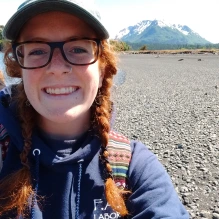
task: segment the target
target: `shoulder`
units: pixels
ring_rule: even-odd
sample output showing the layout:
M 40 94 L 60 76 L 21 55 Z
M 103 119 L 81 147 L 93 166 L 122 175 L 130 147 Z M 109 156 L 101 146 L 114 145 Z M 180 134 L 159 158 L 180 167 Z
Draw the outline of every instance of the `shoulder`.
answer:
M 189 215 L 179 199 L 178 195 L 175 190 L 170 177 L 166 170 L 155 154 L 148 149 L 144 144 L 138 141 L 131 141 L 132 154 L 132 158 L 130 163 L 128 175 L 129 179 L 129 186 L 132 193 L 129 199 L 128 206 L 130 210 L 134 212 L 134 215 L 140 215 L 145 218 L 162 218 L 166 217 L 171 218 L 188 219 Z
M 167 188 L 167 187 L 171 190 L 173 189 L 171 180 L 169 175 L 163 165 L 158 159 L 158 158 L 153 152 L 148 149 L 146 145 L 139 141 L 131 141 L 132 155 L 132 157 L 129 168 L 129 173 L 130 185 L 132 188 L 136 188 L 141 187 L 141 189 L 144 184 L 146 189 L 150 189 L 151 185 L 154 188 Z
M 130 144 L 131 145 L 132 155 L 132 159 L 130 164 L 129 173 L 131 178 L 135 179 L 136 180 L 132 180 L 137 182 L 140 177 L 143 180 L 150 180 L 151 175 L 153 175 L 155 179 L 159 174 L 164 176 L 167 177 L 166 171 L 162 164 L 160 162 L 157 157 L 153 152 L 149 150 L 147 146 L 140 141 L 133 140 Z
M 149 150 L 147 146 L 140 141 L 136 140 L 131 140 L 130 143 L 131 148 L 132 152 L 132 157 L 136 159 L 137 158 L 141 159 L 142 157 L 146 162 L 149 161 L 151 159 L 155 159 L 156 161 L 157 157 L 151 150 Z

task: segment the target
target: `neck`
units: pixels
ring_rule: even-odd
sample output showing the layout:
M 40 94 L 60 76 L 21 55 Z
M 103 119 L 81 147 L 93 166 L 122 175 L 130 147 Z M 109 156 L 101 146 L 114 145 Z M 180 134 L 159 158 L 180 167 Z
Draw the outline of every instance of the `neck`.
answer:
M 40 123 L 38 125 L 43 131 L 49 135 L 58 137 L 59 138 L 63 138 L 67 140 L 68 139 L 72 139 L 76 138 L 86 132 L 90 127 L 90 115 L 89 117 L 85 117 L 82 119 L 76 119 L 73 121 L 67 122 L 61 123 L 63 122 L 57 122 L 49 120 L 45 118 L 41 118 L 40 121 Z

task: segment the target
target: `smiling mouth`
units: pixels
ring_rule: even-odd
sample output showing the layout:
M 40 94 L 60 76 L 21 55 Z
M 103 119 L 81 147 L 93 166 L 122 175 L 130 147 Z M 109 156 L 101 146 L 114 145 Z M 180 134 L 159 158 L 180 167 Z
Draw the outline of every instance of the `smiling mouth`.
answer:
M 63 95 L 70 94 L 77 90 L 79 88 L 75 87 L 64 87 L 62 88 L 46 88 L 44 89 L 47 94 Z

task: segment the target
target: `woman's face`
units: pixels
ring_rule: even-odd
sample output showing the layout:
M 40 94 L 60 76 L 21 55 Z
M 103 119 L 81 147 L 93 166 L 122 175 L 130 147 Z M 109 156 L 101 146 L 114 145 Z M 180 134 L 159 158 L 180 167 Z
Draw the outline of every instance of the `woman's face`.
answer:
M 90 124 L 90 108 L 95 98 L 98 89 L 102 84 L 102 76 L 100 70 L 98 61 L 94 64 L 83 66 L 78 66 L 72 65 L 65 61 L 60 51 L 57 47 L 54 51 L 51 62 L 46 66 L 42 68 L 30 70 L 28 69 L 22 69 L 22 76 L 26 94 L 29 101 L 35 110 L 39 113 L 40 117 L 39 124 L 46 132 L 56 134 L 70 136 L 79 135 L 88 129 Z M 19 36 L 19 42 L 28 41 L 34 41 L 38 40 L 48 42 L 56 42 L 68 40 L 72 38 L 81 37 L 95 38 L 95 33 L 86 23 L 74 16 L 61 12 L 48 12 L 34 17 L 27 23 L 26 23 Z

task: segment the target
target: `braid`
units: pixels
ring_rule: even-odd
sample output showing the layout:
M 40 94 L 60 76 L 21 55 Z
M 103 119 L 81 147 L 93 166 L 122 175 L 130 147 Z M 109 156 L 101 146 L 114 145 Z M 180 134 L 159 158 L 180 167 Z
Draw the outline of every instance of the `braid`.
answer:
M 28 157 L 29 151 L 30 151 L 32 142 L 31 141 L 32 131 L 35 124 L 34 116 L 35 112 L 32 107 L 29 103 L 26 96 L 24 89 L 23 84 L 20 84 L 18 89 L 19 95 L 18 93 L 17 99 L 19 100 L 18 107 L 18 111 L 19 117 L 21 124 L 22 131 L 22 135 L 24 138 L 24 147 L 22 152 L 20 155 L 21 163 L 29 169 L 29 165 L 27 155 Z
M 20 155 L 21 162 L 23 166 L 21 169 L 16 172 L 12 173 L 4 178 L 4 179 L 0 181 L 0 201 L 2 202 L 0 208 L 0 217 L 4 213 L 11 210 L 16 211 L 16 215 L 24 215 L 28 214 L 28 208 L 29 204 L 28 199 L 33 194 L 32 183 L 29 164 L 28 159 L 28 155 L 31 148 L 31 139 L 32 131 L 34 124 L 34 112 L 32 107 L 30 106 L 27 107 L 26 103 L 27 99 L 24 91 L 23 84 L 19 84 L 18 87 L 18 93 L 17 98 L 19 119 L 20 119 L 22 130 L 22 134 L 24 138 L 24 146 L 23 150 Z
M 107 159 L 109 154 L 106 147 L 108 143 L 109 137 L 110 127 L 110 123 L 112 108 L 112 103 L 110 100 L 110 91 L 112 84 L 113 75 L 115 75 L 117 71 L 116 66 L 116 62 L 114 54 L 109 50 L 109 46 L 104 40 L 102 43 L 104 48 L 100 56 L 100 64 L 104 71 L 104 78 L 102 83 L 102 87 L 98 91 L 97 95 L 93 104 L 91 113 L 92 117 L 92 124 L 94 129 L 97 133 L 101 140 L 102 144 L 100 154 L 100 159 L 104 166 L 105 193 L 107 201 L 113 209 L 119 213 L 123 216 L 128 214 L 125 204 L 124 197 L 125 194 L 130 193 L 127 191 L 121 190 L 118 188 L 113 180 L 112 172 L 112 168 Z

